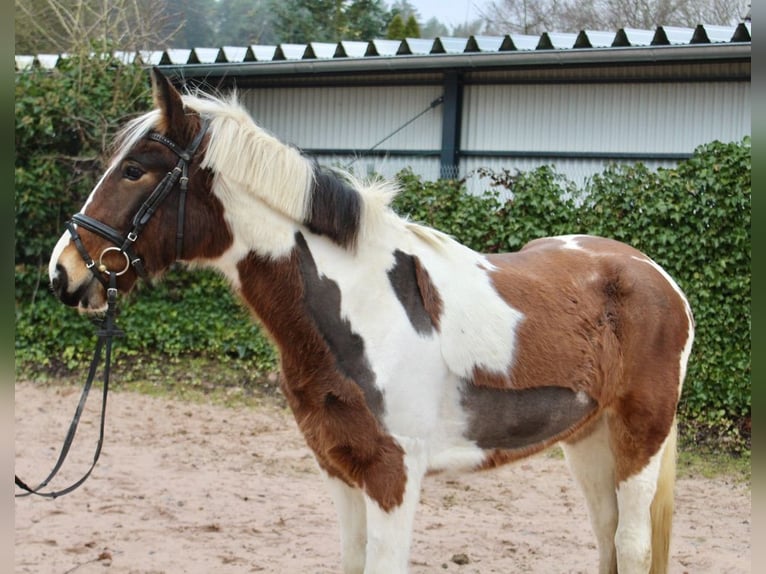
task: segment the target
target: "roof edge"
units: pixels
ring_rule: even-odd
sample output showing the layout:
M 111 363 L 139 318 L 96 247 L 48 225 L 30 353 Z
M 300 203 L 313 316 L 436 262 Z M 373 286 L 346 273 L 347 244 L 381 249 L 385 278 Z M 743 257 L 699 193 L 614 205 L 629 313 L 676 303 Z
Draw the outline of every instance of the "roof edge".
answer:
M 315 75 L 345 73 L 398 73 L 436 71 L 443 69 L 466 70 L 497 68 L 513 68 L 533 66 L 570 66 L 595 64 L 663 63 L 706 60 L 734 60 L 751 59 L 751 44 L 715 44 L 669 45 L 633 47 L 581 48 L 574 50 L 552 50 L 451 53 L 419 55 L 373 56 L 361 58 L 310 60 L 292 60 L 204 64 L 160 64 L 161 69 L 167 74 L 183 79 L 270 76 Z

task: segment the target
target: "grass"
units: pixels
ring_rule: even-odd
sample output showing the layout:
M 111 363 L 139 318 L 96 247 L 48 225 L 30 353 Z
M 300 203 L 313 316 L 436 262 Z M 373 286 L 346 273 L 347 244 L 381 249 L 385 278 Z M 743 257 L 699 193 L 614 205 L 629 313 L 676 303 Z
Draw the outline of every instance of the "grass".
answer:
M 206 403 L 232 407 L 247 407 L 256 408 L 267 403 L 286 407 L 286 403 L 279 389 L 277 375 L 273 373 L 261 373 L 247 363 L 240 361 L 214 361 L 203 358 L 184 358 L 164 357 L 156 359 L 139 359 L 123 356 L 113 364 L 110 386 L 111 390 L 135 392 L 154 397 L 175 399 L 195 403 Z M 53 385 L 78 385 L 84 383 L 87 372 L 86 366 L 75 373 L 60 368 L 53 371 L 32 369 L 17 366 L 16 374 L 17 378 Z
M 751 471 L 751 455 L 749 450 L 745 451 L 740 454 L 734 454 L 712 450 L 708 447 L 696 447 L 692 445 L 687 445 L 679 449 L 677 467 L 677 473 L 679 478 L 697 477 L 710 478 L 728 477 L 738 482 L 750 484 L 752 476 Z
M 739 483 L 750 484 L 751 480 L 751 455 L 749 450 L 745 450 L 740 453 L 733 453 L 716 450 L 709 445 L 701 446 L 693 444 L 682 437 L 677 456 L 677 475 L 679 479 L 700 477 L 710 479 L 726 477 Z M 546 451 L 546 456 L 555 459 L 565 460 L 561 447 L 555 446 Z

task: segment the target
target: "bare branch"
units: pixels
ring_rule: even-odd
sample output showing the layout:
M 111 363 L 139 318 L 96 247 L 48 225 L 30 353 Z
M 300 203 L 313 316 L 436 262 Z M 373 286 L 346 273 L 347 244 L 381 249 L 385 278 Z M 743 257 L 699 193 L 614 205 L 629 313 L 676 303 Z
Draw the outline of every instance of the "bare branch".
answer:
M 587 29 L 615 30 L 625 27 L 652 29 L 658 26 L 671 26 L 694 27 L 699 24 L 734 25 L 742 20 L 749 6 L 749 0 L 495 0 L 480 11 L 488 33 L 503 34 L 511 32 L 537 34 L 547 31 L 577 31 Z
M 175 25 L 169 26 L 171 17 L 168 8 L 168 0 L 15 0 L 17 13 L 21 18 L 21 26 L 44 41 L 35 44 L 43 44 L 58 52 L 83 53 L 98 51 L 150 49 L 167 46 L 173 37 L 185 24 L 182 18 Z

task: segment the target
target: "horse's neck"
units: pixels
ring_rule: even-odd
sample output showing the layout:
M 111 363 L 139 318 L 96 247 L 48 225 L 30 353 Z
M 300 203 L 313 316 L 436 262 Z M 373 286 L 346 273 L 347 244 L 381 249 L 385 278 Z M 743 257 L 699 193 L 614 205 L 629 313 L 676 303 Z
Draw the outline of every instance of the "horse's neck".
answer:
M 349 336 L 350 332 L 340 317 L 340 293 L 336 283 L 320 275 L 310 250 L 302 234 L 296 233 L 294 247 L 289 255 L 275 258 L 251 252 L 237 264 L 239 279 L 238 292 L 269 333 L 279 349 L 282 364 L 287 380 L 308 382 L 311 377 L 323 376 L 336 367 L 331 348 L 335 339 Z

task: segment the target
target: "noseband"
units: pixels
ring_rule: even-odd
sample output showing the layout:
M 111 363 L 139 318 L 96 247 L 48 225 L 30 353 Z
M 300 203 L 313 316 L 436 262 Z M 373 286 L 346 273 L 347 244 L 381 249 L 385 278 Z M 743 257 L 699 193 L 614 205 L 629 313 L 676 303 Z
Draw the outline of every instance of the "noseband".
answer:
M 144 228 L 159 207 L 175 186 L 179 184 L 179 199 L 177 219 L 176 246 L 176 259 L 182 258 L 186 198 L 188 187 L 188 175 L 189 165 L 208 129 L 209 119 L 205 117 L 197 134 L 187 149 L 183 149 L 165 135 L 152 131 L 147 134 L 146 138 L 164 145 L 178 156 L 178 162 L 172 171 L 168 172 L 141 206 L 133 218 L 131 230 L 125 236 L 112 227 L 83 213 L 76 213 L 66 225 L 72 240 L 86 265 L 97 279 L 108 289 L 108 275 L 121 276 L 132 266 L 140 278 L 149 280 L 142 258 L 135 253 L 135 244 Z M 75 224 L 111 242 L 114 246 L 106 247 L 101 253 L 96 264 L 83 244 Z M 111 251 L 121 253 L 125 259 L 125 266 L 118 270 L 109 270 L 104 261 L 104 256 Z

